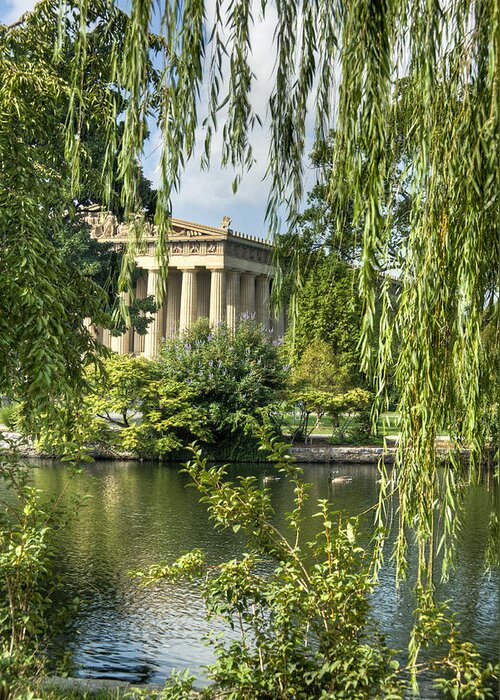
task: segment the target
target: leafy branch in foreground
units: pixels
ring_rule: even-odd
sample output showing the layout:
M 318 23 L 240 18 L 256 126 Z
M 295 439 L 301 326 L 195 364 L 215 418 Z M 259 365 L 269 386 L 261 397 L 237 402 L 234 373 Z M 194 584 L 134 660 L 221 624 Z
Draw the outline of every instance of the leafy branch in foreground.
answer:
M 270 700 L 328 698 L 356 700 L 401 699 L 407 691 L 408 670 L 413 672 L 414 689 L 418 689 L 417 676 L 425 670 L 444 677 L 435 682 L 456 697 L 488 697 L 492 695 L 490 685 L 497 672 L 489 665 L 482 669 L 473 645 L 461 643 L 456 625 L 443 607 L 430 610 L 423 599 L 413 637 L 408 666 L 401 666 L 377 629 L 370 612 L 368 597 L 374 586 L 370 570 L 371 555 L 357 543 L 358 518 L 346 518 L 334 511 L 327 500 L 318 500 L 316 537 L 311 541 L 304 541 L 304 504 L 308 497 L 308 485 L 302 481 L 302 471 L 287 454 L 285 445 L 263 434 L 260 442 L 280 473 L 294 488 L 294 508 L 286 516 L 286 527 L 278 528 L 275 523 L 269 488 L 262 488 L 255 477 L 238 477 L 236 482 L 228 480 L 226 467 L 209 465 L 198 447 L 192 447 L 193 458 L 185 467 L 207 508 L 215 527 L 230 529 L 244 537 L 246 546 L 242 557 L 208 568 L 199 550 L 184 555 L 172 564 L 155 565 L 145 572 L 134 572 L 143 585 L 205 574 L 203 588 L 208 617 L 222 619 L 231 630 L 226 642 L 217 637 L 211 639 L 217 659 L 207 672 L 214 685 L 204 693 L 207 698 L 221 693 L 232 699 L 266 698 Z M 420 662 L 420 647 L 432 648 L 430 659 Z
M 485 310 L 489 308 L 497 339 L 499 324 L 500 226 L 499 203 L 500 181 L 499 141 L 500 127 L 500 10 L 498 2 L 460 0 L 441 2 L 386 0 L 377 4 L 366 0 L 260 2 L 260 14 L 274 23 L 274 72 L 269 101 L 270 141 L 267 175 L 271 186 L 266 216 L 273 232 L 278 230 L 280 211 L 285 208 L 293 235 L 302 198 L 306 118 L 309 106 L 314 104 L 317 141 L 323 143 L 333 127 L 335 135 L 324 189 L 331 208 L 331 233 L 342 234 L 347 216 L 353 229 L 360 232 L 361 263 L 359 281 L 364 310 L 361 342 L 362 370 L 372 378 L 382 407 L 393 370 L 393 347 L 399 346 L 395 378 L 400 393 L 401 431 L 396 473 L 401 495 L 401 532 L 396 553 L 399 572 L 403 574 L 407 532 L 414 531 L 419 541 L 419 569 L 427 579 L 433 566 L 427 551 L 434 527 L 431 505 L 442 496 L 436 473 L 435 437 L 441 425 L 469 444 L 473 452 L 468 478 L 475 479 L 486 440 L 481 392 L 484 376 L 481 333 Z M 205 73 L 209 97 L 204 162 L 210 161 L 210 145 L 218 121 L 222 121 L 222 163 L 234 166 L 238 177 L 252 163 L 251 130 L 258 120 L 252 109 L 251 92 L 255 81 L 250 60 L 255 7 L 251 0 L 215 1 L 210 25 L 206 2 L 159 2 L 160 30 L 158 45 L 164 65 L 157 90 L 145 70 L 151 46 L 147 37 L 153 16 L 153 0 L 133 0 L 123 51 L 114 61 L 112 82 L 128 100 L 119 163 L 125 186 L 123 194 L 125 212 L 130 214 L 137 204 L 135 177 L 143 141 L 145 116 L 151 106 L 163 137 L 162 179 L 156 212 L 159 258 L 167 236 L 171 191 L 179 185 L 183 164 L 192 156 L 199 119 L 198 103 Z M 86 36 L 77 37 L 73 92 L 77 96 L 86 56 Z M 384 273 L 397 256 L 400 290 L 397 313 L 393 314 L 392 281 Z M 412 193 L 405 209 L 406 235 L 395 240 L 399 205 L 405 193 Z M 125 261 L 129 273 L 141 230 L 136 231 Z M 82 26 L 88 21 L 89 2 L 76 0 Z M 67 142 L 77 144 L 78 120 L 70 119 Z M 491 391 L 492 403 L 498 403 L 499 379 Z M 68 152 L 77 171 L 78 146 Z M 204 57 L 208 57 L 209 71 L 204 72 Z M 108 141 L 113 143 L 114 118 Z
M 67 490 L 71 482 L 71 478 L 56 499 L 47 499 L 41 491 L 30 484 L 30 468 L 18 460 L 15 445 L 0 448 L 0 481 L 2 485 L 2 497 L 0 501 L 0 698 L 23 697 L 22 690 L 28 678 L 34 679 L 43 672 L 47 662 L 47 646 L 54 629 L 64 624 L 70 607 L 59 608 L 55 613 L 53 607 L 53 595 L 62 589 L 62 581 L 54 573 L 56 535 L 74 516 L 81 500 L 72 498 L 67 502 Z M 74 600 L 71 607 L 78 603 Z

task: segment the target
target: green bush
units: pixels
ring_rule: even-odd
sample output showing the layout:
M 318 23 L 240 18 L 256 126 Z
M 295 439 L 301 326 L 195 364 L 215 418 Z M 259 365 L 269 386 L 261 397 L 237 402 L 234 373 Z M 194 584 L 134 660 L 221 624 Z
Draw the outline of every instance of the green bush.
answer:
M 216 526 L 241 531 L 247 540 L 247 550 L 241 559 L 229 561 L 206 572 L 204 594 L 209 616 L 221 618 L 240 634 L 229 642 L 217 638 L 213 640 L 217 661 L 208 671 L 215 687 L 206 692 L 212 698 L 219 692 L 232 699 L 305 700 L 316 698 L 347 698 L 351 700 L 372 700 L 376 698 L 401 698 L 404 684 L 398 676 L 398 663 L 370 621 L 368 595 L 372 589 L 366 554 L 356 541 L 356 520 L 334 516 L 326 500 L 318 500 L 318 533 L 314 541 L 306 541 L 301 535 L 304 518 L 303 507 L 308 497 L 308 485 L 301 480 L 301 470 L 293 464 L 285 453 L 286 447 L 266 439 L 262 445 L 270 452 L 282 475 L 293 484 L 295 495 L 294 510 L 287 515 L 288 529 L 281 533 L 275 527 L 269 489 L 262 489 L 254 477 L 240 478 L 237 484 L 229 481 L 224 467 L 209 467 L 198 448 L 186 469 L 199 491 Z M 203 568 L 203 553 L 196 551 L 169 565 L 161 565 L 137 574 L 144 583 L 179 580 L 181 575 L 198 575 Z
M 142 456 L 186 457 L 185 446 L 195 440 L 203 444 L 213 458 L 236 459 L 255 458 L 259 452 L 251 431 L 254 422 L 275 422 L 275 416 L 270 409 L 285 384 L 286 372 L 270 334 L 248 320 L 242 321 L 234 332 L 223 324 L 213 330 L 207 319 L 202 319 L 184 334 L 165 342 L 157 360 L 113 354 L 103 362 L 103 367 L 90 367 L 87 372 L 87 392 L 75 401 L 72 414 L 74 424 L 67 436 L 56 427 L 43 427 L 38 444 L 45 452 L 61 455 L 79 445 L 94 445 L 119 451 L 126 450 Z
M 183 386 L 189 390 L 191 407 L 201 415 L 208 436 L 201 439 L 212 457 L 237 458 L 242 459 L 255 454 L 256 444 L 250 429 L 255 420 L 262 420 L 262 412 L 279 399 L 284 389 L 287 373 L 271 334 L 258 326 L 252 320 L 241 320 L 234 332 L 224 323 L 213 329 L 207 319 L 201 319 L 185 333 L 165 343 L 157 360 L 160 382 L 168 386 Z M 193 432 L 193 437 L 200 437 Z
M 157 360 L 161 378 L 185 383 L 193 390 L 213 422 L 222 430 L 231 430 L 241 424 L 241 419 L 275 400 L 277 392 L 283 389 L 286 373 L 271 335 L 250 320 L 242 320 L 234 331 L 222 324 L 212 329 L 207 319 L 200 319 L 189 331 L 165 343 Z
M 357 442 L 367 439 L 371 431 L 370 410 L 373 399 L 373 394 L 365 389 L 358 388 L 339 394 L 323 391 L 306 385 L 305 388 L 292 387 L 289 391 L 290 404 L 299 411 L 299 423 L 291 439 L 303 438 L 307 440 L 320 425 L 323 418 L 327 416 L 331 419 L 332 431 L 331 442 L 344 442 L 348 441 Z M 315 416 L 315 423 L 310 427 L 310 417 Z
M 373 700 L 377 698 L 402 698 L 404 684 L 398 674 L 398 662 L 370 621 L 368 595 L 372 589 L 369 575 L 367 554 L 356 541 L 356 520 L 333 515 L 326 500 L 318 500 L 318 533 L 314 541 L 306 541 L 302 534 L 304 518 L 303 507 L 308 497 L 308 485 L 301 480 L 301 470 L 292 463 L 285 452 L 285 446 L 265 439 L 264 447 L 271 452 L 281 474 L 293 484 L 295 495 L 294 510 L 287 515 L 288 529 L 279 532 L 275 527 L 269 489 L 262 489 L 254 477 L 240 478 L 238 483 L 228 482 L 225 467 L 209 467 L 198 448 L 186 468 L 206 504 L 216 527 L 231 528 L 244 534 L 248 547 L 241 559 L 229 561 L 206 573 L 204 595 L 209 617 L 222 618 L 239 636 L 229 642 L 219 638 L 212 639 L 217 659 L 208 673 L 215 686 L 208 691 L 206 697 L 215 697 L 218 692 L 233 700 L 263 698 L 270 700 L 310 700 L 314 698 L 345 698 L 351 700 Z M 196 551 L 169 566 L 163 565 L 138 574 L 143 583 L 178 580 L 181 574 L 198 576 L 203 567 L 203 553 Z

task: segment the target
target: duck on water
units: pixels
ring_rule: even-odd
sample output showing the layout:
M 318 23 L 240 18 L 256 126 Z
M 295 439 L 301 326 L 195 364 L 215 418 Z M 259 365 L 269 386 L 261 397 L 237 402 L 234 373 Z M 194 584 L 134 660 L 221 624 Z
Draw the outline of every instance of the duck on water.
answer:
M 329 482 L 332 484 L 343 484 L 352 482 L 352 477 L 348 475 L 342 475 L 337 471 L 333 472 L 330 472 L 329 478 Z

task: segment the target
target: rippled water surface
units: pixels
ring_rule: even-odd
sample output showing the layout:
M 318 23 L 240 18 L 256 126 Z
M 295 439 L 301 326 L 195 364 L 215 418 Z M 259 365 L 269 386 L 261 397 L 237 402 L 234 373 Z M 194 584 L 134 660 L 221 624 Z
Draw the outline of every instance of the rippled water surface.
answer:
M 170 560 L 195 547 L 205 549 L 209 562 L 217 563 L 242 553 L 242 539 L 231 532 L 214 531 L 194 489 L 185 487 L 189 479 L 175 467 L 144 463 L 103 462 L 88 466 L 71 487 L 80 493 L 88 492 L 90 497 L 76 521 L 61 534 L 59 568 L 67 583 L 67 594 L 82 599 L 79 615 L 60 644 L 73 652 L 77 676 L 119 679 L 135 682 L 158 683 L 168 677 L 173 668 L 183 669 L 187 667 L 196 672 L 213 659 L 210 650 L 202 638 L 213 626 L 208 626 L 196 583 L 159 586 L 153 589 L 140 589 L 128 572 L 164 560 Z M 494 496 L 486 484 L 469 489 L 468 506 L 455 569 L 447 585 L 439 585 L 439 596 L 452 600 L 460 619 L 465 639 L 477 643 L 484 658 L 496 659 L 498 651 L 498 573 L 485 574 L 483 565 L 488 537 L 488 522 Z M 316 498 L 330 497 L 347 514 L 356 514 L 371 506 L 377 498 L 377 473 L 375 466 L 351 465 L 341 468 L 342 473 L 352 475 L 352 482 L 331 488 L 328 482 L 329 468 L 322 465 L 305 465 L 305 478 L 313 484 L 309 508 L 314 513 Z M 405 648 L 412 619 L 411 580 L 395 592 L 393 569 L 388 565 L 382 572 L 380 585 L 373 597 L 373 611 L 394 648 Z M 50 494 L 59 494 L 68 478 L 65 466 L 44 462 L 34 467 L 34 482 Z M 291 505 L 292 489 L 285 481 L 271 483 L 272 496 L 278 520 Z M 271 469 L 262 465 L 238 465 L 232 472 L 262 476 Z M 410 552 L 410 574 L 415 560 Z

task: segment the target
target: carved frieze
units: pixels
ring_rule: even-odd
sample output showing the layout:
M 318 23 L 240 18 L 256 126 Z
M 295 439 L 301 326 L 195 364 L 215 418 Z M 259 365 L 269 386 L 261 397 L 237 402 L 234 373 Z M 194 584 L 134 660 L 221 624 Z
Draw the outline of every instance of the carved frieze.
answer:
M 173 255 L 204 255 L 223 254 L 223 243 L 215 241 L 206 241 L 198 240 L 195 242 L 191 242 L 175 241 L 170 244 L 170 253 Z
M 118 224 L 116 237 L 122 239 L 122 240 L 126 240 L 127 238 L 128 226 L 124 223 Z
M 144 227 L 144 236 L 151 239 L 152 238 L 156 238 L 157 236 L 157 232 L 156 227 L 155 227 L 150 223 L 146 223 Z
M 230 256 L 245 260 L 253 261 L 265 264 L 269 264 L 270 260 L 270 256 L 267 250 L 263 250 L 258 248 L 240 243 L 230 242 L 228 245 L 228 253 Z
M 207 228 L 207 230 L 196 230 L 185 222 L 173 220 L 170 234 L 169 253 L 174 256 L 181 255 L 211 256 L 225 254 L 246 261 L 261 263 L 266 265 L 270 264 L 270 251 L 268 247 L 238 234 L 234 234 L 227 229 L 223 231 Z M 95 205 L 82 212 L 84 221 L 91 227 L 93 238 L 110 241 L 117 244 L 127 241 L 129 224 L 119 223 L 115 216 L 108 212 L 102 212 L 99 206 Z M 144 244 L 144 255 L 155 254 L 154 248 L 158 233 L 157 229 L 152 223 L 137 220 L 137 225 L 143 226 L 142 237 Z
M 106 238 L 112 238 L 116 237 L 117 231 L 117 222 L 116 218 L 112 214 L 108 213 L 104 221 L 103 228 L 103 236 Z

